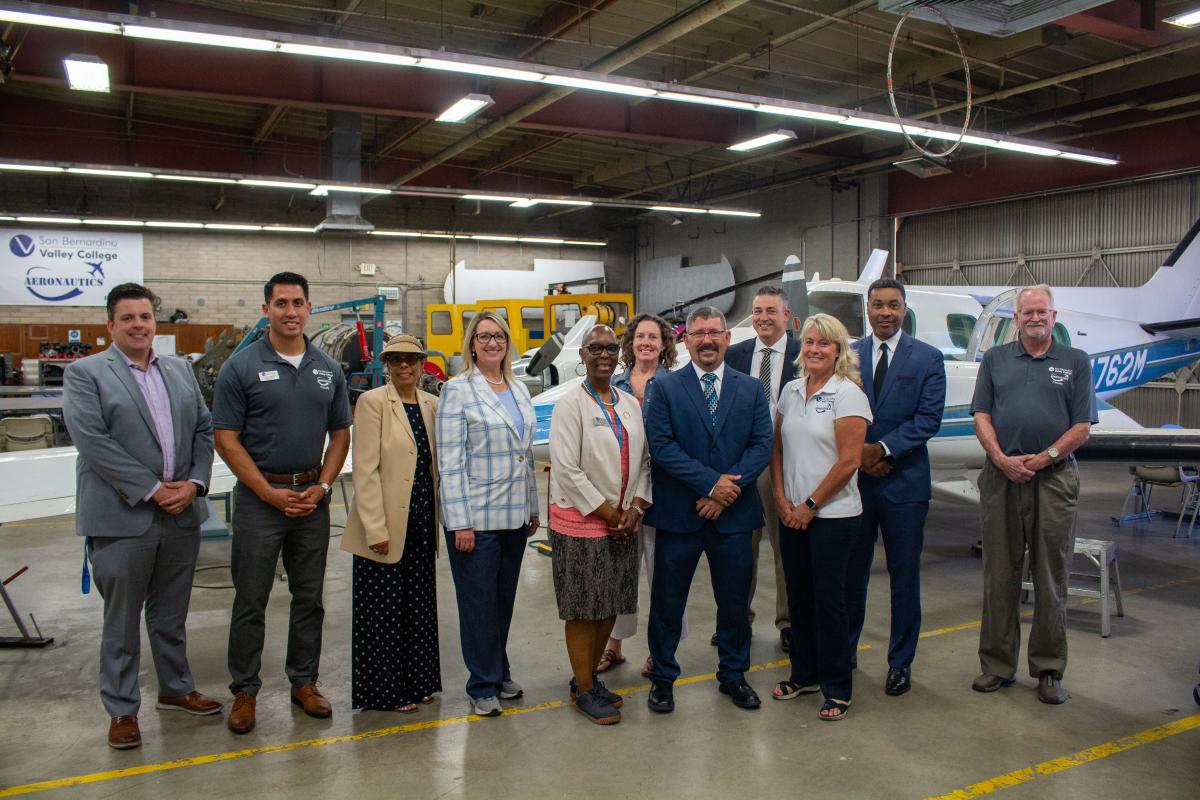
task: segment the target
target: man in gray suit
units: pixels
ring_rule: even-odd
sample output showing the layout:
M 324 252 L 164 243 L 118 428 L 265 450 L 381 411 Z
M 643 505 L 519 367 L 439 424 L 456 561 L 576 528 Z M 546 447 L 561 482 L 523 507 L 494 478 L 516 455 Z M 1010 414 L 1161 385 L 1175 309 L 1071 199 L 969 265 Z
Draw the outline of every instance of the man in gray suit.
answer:
M 200 715 L 218 714 L 222 704 L 196 691 L 186 656 L 185 624 L 199 544 L 199 526 L 209 512 L 201 499 L 211 478 L 214 445 L 211 418 L 190 367 L 182 359 L 156 354 L 152 348 L 155 326 L 153 293 L 137 283 L 126 283 L 113 288 L 107 298 L 107 328 L 113 343 L 107 350 L 70 364 L 64 375 L 63 417 L 78 452 L 76 531 L 82 536 L 104 607 L 100 671 L 101 699 L 111 717 L 107 744 L 116 749 L 136 748 L 142 743 L 136 715 L 139 709 L 140 622 L 143 610 L 160 691 L 156 708 Z

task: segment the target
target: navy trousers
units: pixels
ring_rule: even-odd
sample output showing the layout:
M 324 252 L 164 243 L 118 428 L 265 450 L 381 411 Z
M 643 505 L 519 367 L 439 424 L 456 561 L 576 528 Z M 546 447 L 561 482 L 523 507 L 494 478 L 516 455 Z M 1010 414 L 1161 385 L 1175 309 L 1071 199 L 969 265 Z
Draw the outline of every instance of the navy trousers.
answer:
M 847 601 L 852 647 L 857 648 L 865 620 L 868 586 L 878 533 L 882 534 L 890 582 L 891 614 L 888 660 L 889 668 L 909 668 L 914 659 L 921 626 L 920 571 L 924 525 L 929 506 L 928 501 L 896 503 L 886 499 L 881 492 L 864 491 L 862 496 L 863 508 L 861 528 L 851 552 L 847 583 Z
M 673 683 L 681 673 L 676 657 L 688 595 L 701 554 L 707 557 L 716 607 L 719 662 L 717 677 L 720 682 L 740 681 L 749 667 L 750 627 L 746 612 L 753 566 L 751 531 L 721 534 L 710 521 L 697 533 L 676 533 L 658 527 L 655 548 L 655 565 L 651 591 L 651 605 L 648 629 L 648 642 L 653 664 L 649 676 L 652 681 Z
M 447 551 L 455 587 L 459 617 L 460 639 L 464 662 L 469 672 L 466 688 L 467 694 L 474 699 L 499 696 L 502 683 L 511 679 L 506 647 L 512 618 L 522 560 L 526 547 L 527 529 L 523 527 L 509 531 L 475 531 L 475 550 L 464 553 L 455 549 L 455 535 L 447 532 Z
M 851 548 L 859 529 L 860 517 L 814 518 L 805 531 L 780 525 L 780 548 L 787 585 L 791 626 L 790 656 L 791 664 L 791 681 L 808 686 L 819 684 L 826 699 L 850 701 L 852 693 L 851 648 L 845 600 L 847 567 Z

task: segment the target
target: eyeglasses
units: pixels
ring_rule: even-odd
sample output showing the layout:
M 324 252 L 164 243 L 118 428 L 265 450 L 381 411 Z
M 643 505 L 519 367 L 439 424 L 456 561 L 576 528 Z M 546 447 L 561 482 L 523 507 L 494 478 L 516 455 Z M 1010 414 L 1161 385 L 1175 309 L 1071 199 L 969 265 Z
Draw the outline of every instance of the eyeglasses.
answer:
M 616 344 L 605 345 L 595 344 L 589 344 L 585 348 L 589 354 L 596 356 L 605 353 L 611 356 L 615 356 L 619 354 L 620 350 L 620 345 Z
M 482 333 L 474 333 L 474 339 L 478 342 L 485 344 L 495 342 L 502 344 L 506 343 L 508 337 L 503 333 L 498 333 L 484 332 Z
M 728 331 L 723 329 L 722 330 L 710 331 L 688 331 L 687 335 L 701 341 L 707 339 L 718 340 Z
M 415 365 L 424 360 L 424 356 L 413 354 L 387 354 L 383 360 L 385 364 L 398 364 Z

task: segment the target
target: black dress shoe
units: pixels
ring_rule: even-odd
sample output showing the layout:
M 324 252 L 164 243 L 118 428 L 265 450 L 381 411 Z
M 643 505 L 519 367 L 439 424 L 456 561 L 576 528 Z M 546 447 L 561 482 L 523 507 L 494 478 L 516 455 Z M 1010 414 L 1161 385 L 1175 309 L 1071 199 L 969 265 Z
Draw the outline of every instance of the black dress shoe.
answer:
M 720 692 L 729 696 L 735 705 L 741 708 L 751 710 L 760 708 L 761 702 L 754 690 L 743 680 L 721 682 L 719 688 Z
M 850 660 L 850 668 L 853 672 L 858 669 L 858 664 L 857 657 L 856 653 L 851 655 Z
M 650 710 L 659 713 L 670 713 L 674 711 L 673 688 L 672 684 L 664 681 L 656 681 L 652 683 L 648 698 L 648 706 Z
M 715 647 L 718 646 L 719 642 L 718 633 L 714 632 L 710 639 L 710 644 Z
M 780 631 L 780 642 L 782 650 L 786 653 L 790 653 L 790 644 L 791 628 L 787 627 Z
M 885 694 L 892 696 L 898 696 L 908 692 L 911 688 L 911 669 L 906 667 L 904 668 L 889 668 L 885 686 Z

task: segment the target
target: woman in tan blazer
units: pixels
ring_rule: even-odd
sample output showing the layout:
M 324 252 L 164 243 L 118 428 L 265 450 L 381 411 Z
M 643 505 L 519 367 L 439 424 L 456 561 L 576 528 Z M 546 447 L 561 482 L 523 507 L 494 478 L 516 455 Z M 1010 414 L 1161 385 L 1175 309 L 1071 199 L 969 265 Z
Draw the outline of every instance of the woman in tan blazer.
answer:
M 393 336 L 380 353 L 390 382 L 362 395 L 357 402 L 353 441 L 353 482 L 355 490 L 341 546 L 353 556 L 352 708 L 413 712 L 441 689 L 436 600 L 435 559 L 437 553 L 438 479 L 434 434 L 437 398 L 417 389 L 426 355 L 419 341 L 410 335 Z

